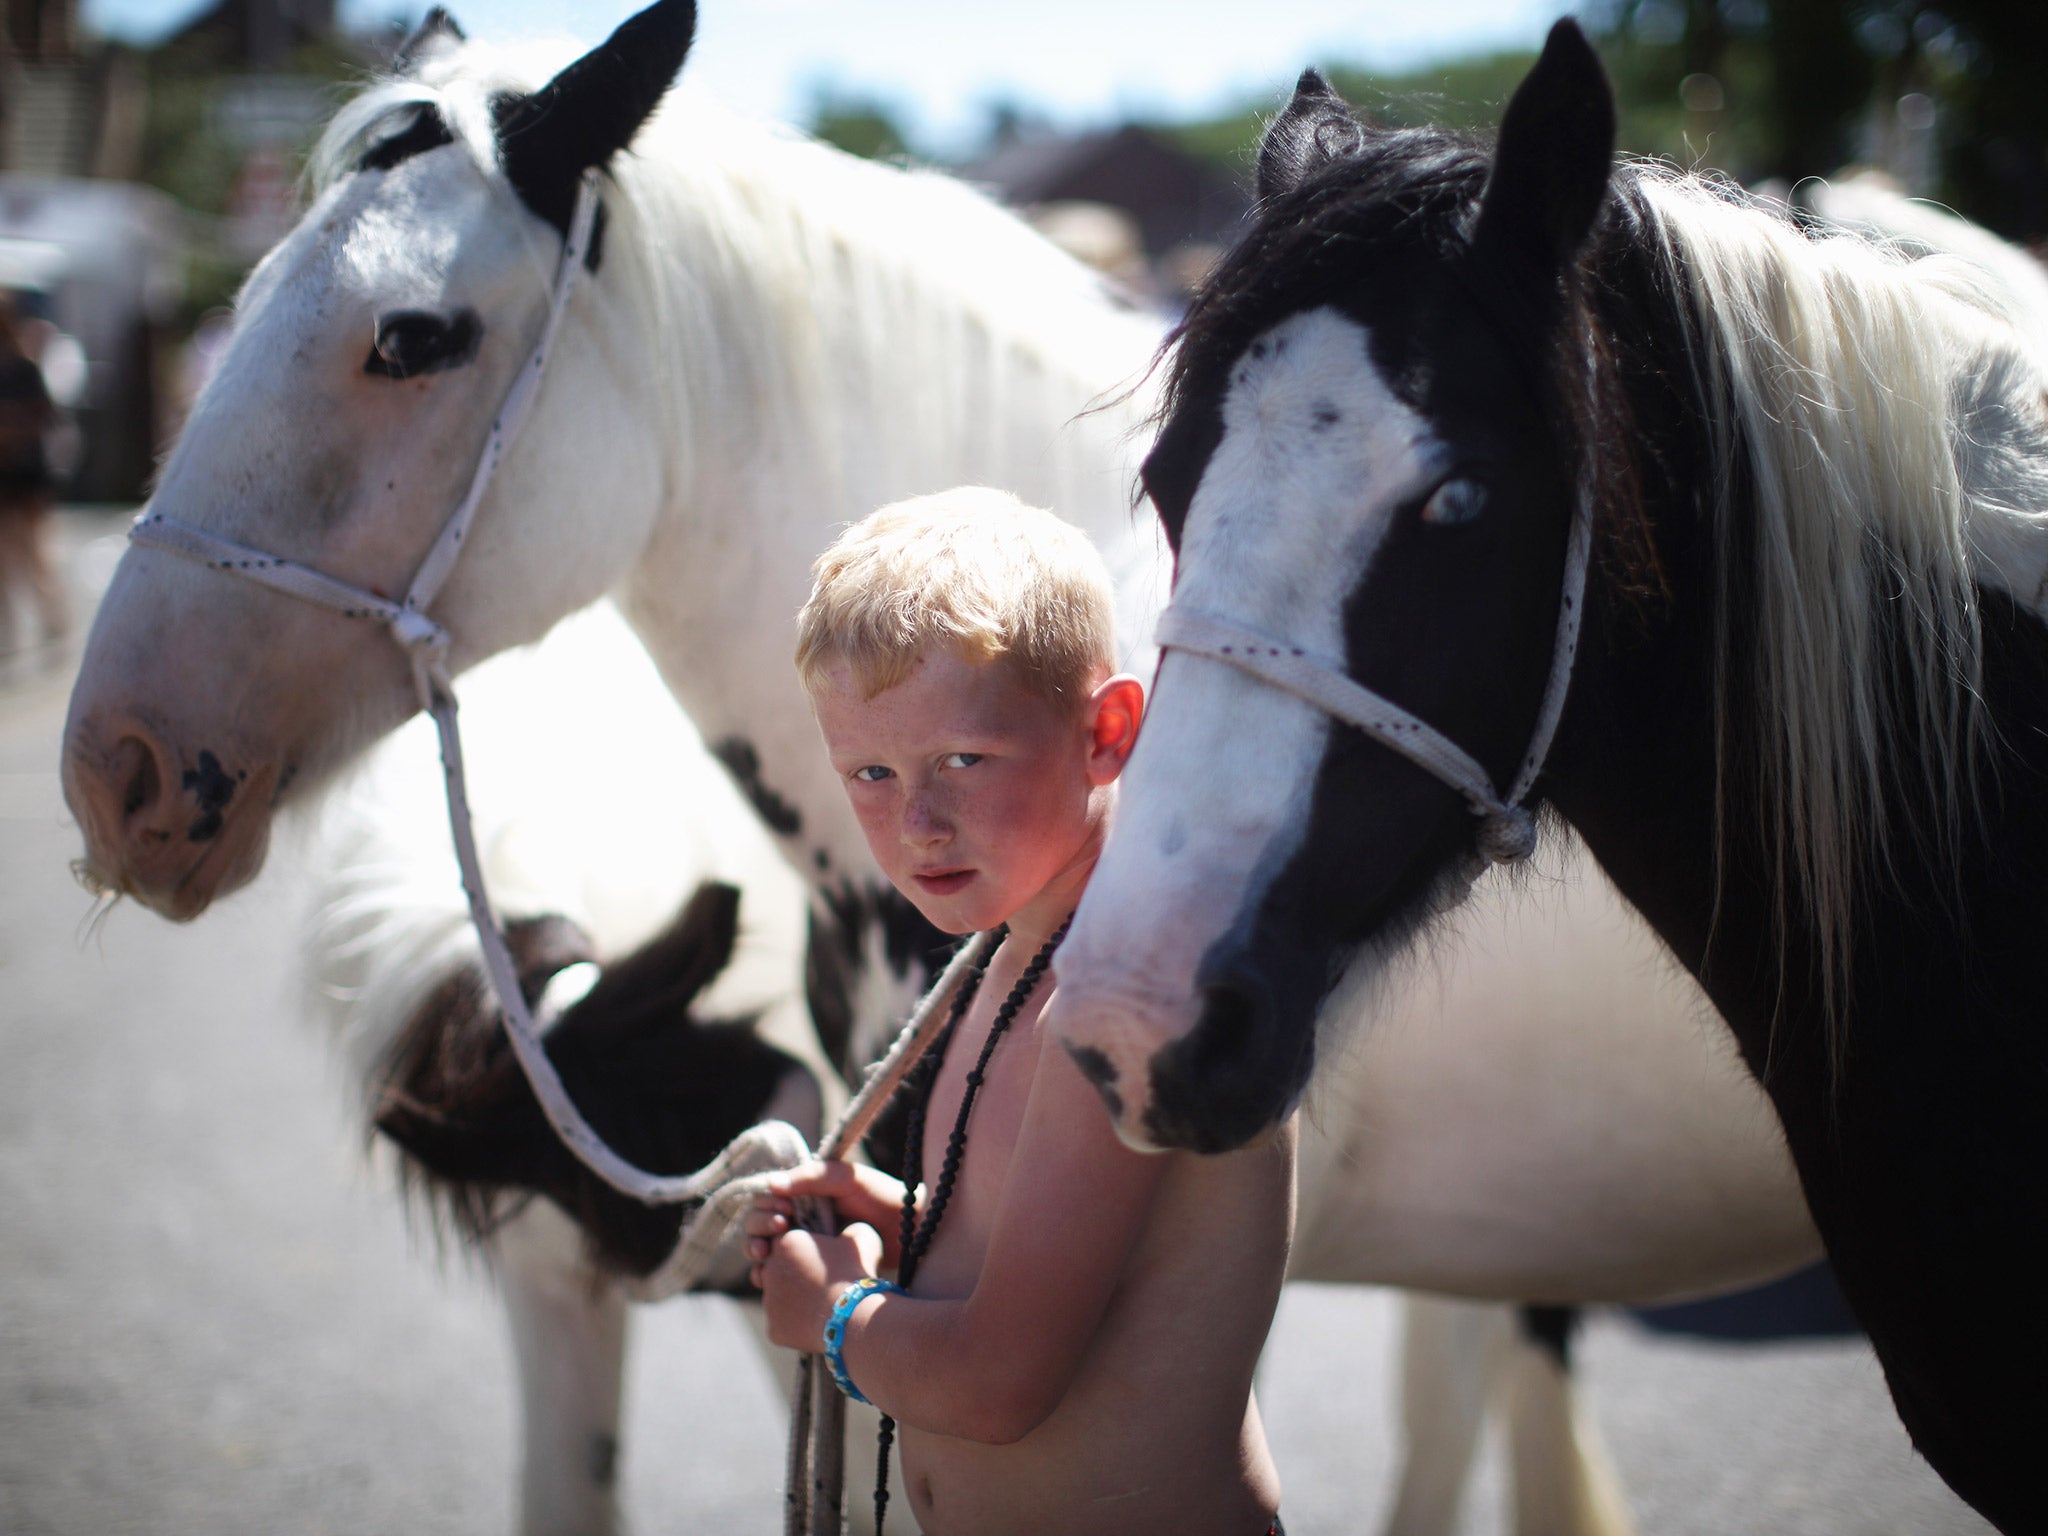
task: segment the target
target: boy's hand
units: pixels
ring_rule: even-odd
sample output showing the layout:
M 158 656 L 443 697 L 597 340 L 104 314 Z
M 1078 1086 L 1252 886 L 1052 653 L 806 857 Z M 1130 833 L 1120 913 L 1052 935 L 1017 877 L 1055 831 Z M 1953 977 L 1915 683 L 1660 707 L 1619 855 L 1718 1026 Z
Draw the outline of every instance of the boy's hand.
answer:
M 755 1284 L 762 1288 L 770 1341 L 781 1346 L 809 1352 L 821 1351 L 824 1326 L 841 1294 L 857 1280 L 878 1274 L 883 1248 L 880 1236 L 871 1226 L 858 1222 L 836 1236 L 821 1236 L 799 1228 L 783 1232 L 752 1271 Z
M 880 1234 L 883 1246 L 880 1268 L 893 1269 L 899 1266 L 901 1211 L 904 1188 L 901 1182 L 873 1168 L 841 1161 L 825 1162 L 811 1160 L 777 1176 L 769 1185 L 769 1192 L 754 1201 L 744 1221 L 747 1257 L 757 1265 L 768 1256 L 771 1245 L 793 1227 L 796 1197 L 824 1198 L 832 1202 L 842 1224 L 864 1223 Z

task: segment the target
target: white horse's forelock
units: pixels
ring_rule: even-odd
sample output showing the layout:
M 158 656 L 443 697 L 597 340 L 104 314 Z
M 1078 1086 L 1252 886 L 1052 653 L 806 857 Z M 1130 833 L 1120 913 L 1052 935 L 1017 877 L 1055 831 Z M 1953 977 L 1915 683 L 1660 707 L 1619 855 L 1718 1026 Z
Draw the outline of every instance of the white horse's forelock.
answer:
M 1722 604 L 1723 675 L 1717 679 L 1717 728 L 1724 754 L 1721 818 L 1733 815 L 1726 772 L 1733 711 L 1749 711 L 1764 749 L 1757 805 L 1776 858 L 1780 903 L 1801 907 L 1819 936 L 1826 986 L 1841 981 L 1857 883 L 1886 874 L 1888 839 L 1906 839 L 1939 858 L 1971 815 L 1970 768 L 1985 727 L 1977 697 L 1981 644 L 1973 582 L 2000 587 L 2039 611 L 2048 497 L 2039 455 L 2011 452 L 2014 429 L 2046 451 L 2041 414 L 2044 362 L 2027 341 L 2042 325 L 1991 268 L 1946 255 L 1915 259 L 1858 236 L 1810 238 L 1782 219 L 1656 167 L 1637 167 L 1636 182 L 1675 288 L 1687 292 L 1703 330 L 1694 364 L 1706 389 L 1722 499 L 1717 515 L 1724 585 L 1738 547 L 1728 499 L 1746 476 L 1755 496 L 1751 576 L 1757 589 L 1754 675 L 1725 676 L 1732 616 Z M 1884 784 L 1898 781 L 1898 741 L 1916 735 L 1934 815 L 1929 826 L 1886 826 Z M 1884 659 L 1893 644 L 1916 691 L 1896 697 Z M 2002 452 L 1982 429 L 1997 415 Z
M 507 48 L 474 41 L 431 49 L 410 74 L 376 80 L 345 102 L 322 131 L 308 159 L 305 177 L 316 195 L 355 170 L 364 154 L 411 128 L 422 109 L 433 108 L 451 134 L 482 166 L 497 167 L 500 159 L 491 102 L 501 92 L 531 92 L 575 56 L 573 43 L 544 41 Z

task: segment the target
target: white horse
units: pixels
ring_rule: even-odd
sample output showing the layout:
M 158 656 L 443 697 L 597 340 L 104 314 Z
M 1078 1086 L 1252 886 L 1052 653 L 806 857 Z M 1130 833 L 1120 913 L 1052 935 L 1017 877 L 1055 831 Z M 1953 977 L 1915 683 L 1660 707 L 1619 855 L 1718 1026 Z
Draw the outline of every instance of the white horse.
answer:
M 322 143 L 316 206 L 249 281 L 234 341 L 165 470 L 151 510 L 386 592 L 399 591 L 460 489 L 498 403 L 538 334 L 572 187 L 587 166 L 606 170 L 604 229 L 534 409 L 435 608 L 459 669 L 542 632 L 612 590 L 667 683 L 807 876 L 822 943 L 844 963 L 812 966 L 812 1003 L 870 1028 L 900 1012 L 916 958 L 820 753 L 786 654 L 810 559 L 836 526 L 894 497 L 969 480 L 1002 484 L 1087 526 L 1119 572 L 1127 636 L 1144 636 L 1165 583 L 1151 522 L 1129 515 L 1127 455 L 1148 398 L 1113 391 L 1142 372 L 1157 332 L 1016 222 L 947 180 L 865 164 L 732 118 L 680 91 L 655 114 L 692 31 L 688 4 L 663 0 L 557 76 L 434 28 L 403 77 L 371 88 L 341 112 Z M 1382 1102 L 1349 1108 L 1341 1082 L 1325 1090 L 1328 1157 L 1353 1203 L 1302 1222 L 1301 1255 L 1344 1254 L 1349 1275 L 1498 1299 L 1641 1300 L 1721 1289 L 1788 1269 L 1816 1251 L 1769 1114 L 1700 1024 L 1701 1005 L 1581 862 L 1554 886 L 1498 895 L 1379 1007 Z M 183 919 L 260 866 L 274 808 L 302 800 L 414 709 L 404 661 L 375 629 L 141 547 L 124 559 L 95 626 L 67 730 L 64 779 L 98 880 Z M 1518 1039 L 1546 1038 L 1545 1073 L 1491 1070 Z

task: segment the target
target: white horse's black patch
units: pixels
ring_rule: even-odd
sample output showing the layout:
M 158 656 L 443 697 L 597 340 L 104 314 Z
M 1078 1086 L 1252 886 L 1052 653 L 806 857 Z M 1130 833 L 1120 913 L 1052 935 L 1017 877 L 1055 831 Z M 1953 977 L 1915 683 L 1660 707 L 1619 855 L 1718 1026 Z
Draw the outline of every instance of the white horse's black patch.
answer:
M 803 825 L 801 814 L 793 802 L 770 786 L 764 779 L 759 751 L 751 741 L 741 736 L 730 736 L 708 746 L 710 753 L 731 775 L 748 802 L 766 825 L 779 836 L 794 837 L 801 833 Z
M 755 1123 L 799 1064 L 755 1035 L 752 1020 L 702 1021 L 689 1012 L 691 1002 L 727 965 L 737 936 L 739 891 L 713 882 L 701 887 L 670 927 L 636 952 L 612 963 L 584 998 L 566 1010 L 543 1043 L 571 1098 L 598 1134 L 630 1162 L 659 1175 L 682 1175 L 704 1166 L 740 1132 Z M 568 1152 L 549 1125 L 504 1035 L 495 1001 L 480 970 L 472 964 L 451 975 L 413 1015 L 388 1057 L 374 1124 L 406 1153 L 408 1174 L 426 1185 L 458 1230 L 473 1240 L 486 1236 L 536 1194 L 553 1202 L 582 1227 L 599 1268 L 637 1277 L 651 1273 L 672 1253 L 688 1206 L 646 1206 L 603 1183 Z M 523 993 L 532 1005 L 559 970 L 594 958 L 588 940 L 568 920 L 551 915 L 506 925 Z

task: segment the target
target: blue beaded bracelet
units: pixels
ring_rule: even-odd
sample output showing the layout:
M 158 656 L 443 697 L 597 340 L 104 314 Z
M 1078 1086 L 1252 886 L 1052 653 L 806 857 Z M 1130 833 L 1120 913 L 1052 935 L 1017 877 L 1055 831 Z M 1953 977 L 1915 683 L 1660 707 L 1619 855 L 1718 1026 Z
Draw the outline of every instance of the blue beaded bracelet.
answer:
M 842 1392 L 853 1401 L 865 1404 L 870 1402 L 856 1387 L 845 1367 L 843 1353 L 846 1326 L 855 1310 L 871 1295 L 880 1294 L 904 1295 L 900 1286 L 888 1281 L 868 1276 L 850 1286 L 838 1300 L 823 1330 L 824 1357 L 835 1382 Z

